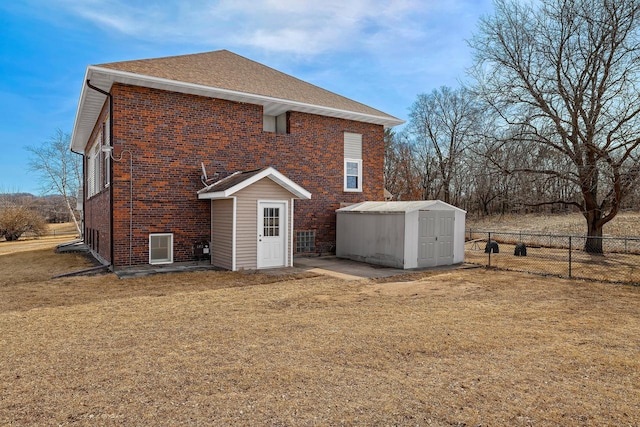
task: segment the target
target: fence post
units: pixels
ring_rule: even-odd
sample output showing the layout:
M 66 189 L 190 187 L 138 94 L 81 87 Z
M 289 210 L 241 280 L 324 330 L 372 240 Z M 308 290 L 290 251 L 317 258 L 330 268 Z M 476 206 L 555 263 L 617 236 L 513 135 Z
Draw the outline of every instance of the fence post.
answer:
M 489 245 L 491 241 L 491 232 L 488 232 L 488 234 L 487 247 L 489 248 L 488 253 L 488 267 L 491 267 L 491 257 L 492 249 L 490 245 Z
M 573 277 L 572 276 L 572 238 L 573 237 L 569 236 L 569 278 Z

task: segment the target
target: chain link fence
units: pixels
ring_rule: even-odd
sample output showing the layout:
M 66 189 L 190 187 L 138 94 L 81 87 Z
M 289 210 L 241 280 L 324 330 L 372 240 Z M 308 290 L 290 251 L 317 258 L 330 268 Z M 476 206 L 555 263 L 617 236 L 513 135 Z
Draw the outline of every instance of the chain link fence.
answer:
M 640 284 L 640 238 L 632 237 L 602 237 L 603 254 L 592 254 L 584 251 L 587 236 L 571 236 L 505 232 L 497 232 L 466 229 L 465 262 L 500 269 L 561 277 L 575 278 L 618 283 Z

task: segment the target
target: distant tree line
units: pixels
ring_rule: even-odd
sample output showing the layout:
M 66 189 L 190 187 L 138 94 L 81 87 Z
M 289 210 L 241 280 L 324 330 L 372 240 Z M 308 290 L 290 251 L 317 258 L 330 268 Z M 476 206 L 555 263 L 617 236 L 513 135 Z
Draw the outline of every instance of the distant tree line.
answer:
M 385 169 L 386 187 L 398 199 L 440 199 L 481 215 L 515 212 L 563 212 L 574 210 L 581 212 L 586 219 L 586 252 L 602 253 L 602 228 L 623 208 L 639 209 L 640 144 L 640 2 L 636 0 L 544 0 L 534 3 L 511 0 L 496 0 L 494 14 L 481 19 L 476 33 L 470 41 L 476 63 L 469 73 L 469 84 L 458 88 L 444 87 L 419 95 L 410 110 L 409 122 L 401 132 L 386 131 L 385 140 Z
M 58 223 L 73 222 L 70 211 L 68 211 L 66 202 L 63 196 L 59 195 L 50 195 L 38 196 L 28 193 L 0 193 L 0 208 L 5 208 L 9 206 L 24 206 L 40 215 L 46 223 Z M 70 201 L 75 204 L 75 197 Z

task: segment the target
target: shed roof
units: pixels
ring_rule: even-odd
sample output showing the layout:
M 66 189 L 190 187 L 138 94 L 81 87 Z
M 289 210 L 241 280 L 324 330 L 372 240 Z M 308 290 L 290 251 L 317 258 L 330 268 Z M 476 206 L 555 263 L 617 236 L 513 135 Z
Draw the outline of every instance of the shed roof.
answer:
M 391 201 L 381 202 L 373 201 L 363 202 L 348 206 L 337 210 L 337 212 L 370 213 L 396 213 L 409 212 L 423 210 L 453 210 L 467 213 L 464 210 L 439 200 L 425 200 L 421 201 Z
M 249 103 L 263 105 L 265 114 L 278 115 L 287 111 L 297 111 L 384 125 L 389 128 L 404 122 L 379 110 L 321 88 L 226 50 L 212 52 L 101 64 L 87 67 L 84 81 L 90 80 L 92 85 L 108 92 L 115 82 Z M 71 147 L 75 152 L 83 149 L 105 100 L 105 95 L 89 88 L 83 83 L 72 138 Z
M 238 171 L 202 189 L 197 192 L 199 199 L 223 199 L 231 197 L 237 192 L 262 179 L 266 178 L 270 179 L 287 190 L 299 199 L 310 199 L 312 194 L 303 188 L 272 167 L 266 167 L 264 168 L 248 171 Z

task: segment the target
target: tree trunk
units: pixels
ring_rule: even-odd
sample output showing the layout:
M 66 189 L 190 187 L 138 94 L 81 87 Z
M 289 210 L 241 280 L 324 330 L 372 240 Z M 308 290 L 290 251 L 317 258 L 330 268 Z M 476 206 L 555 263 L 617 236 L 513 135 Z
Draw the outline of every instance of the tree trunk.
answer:
M 74 223 L 76 229 L 80 237 L 82 236 L 82 231 L 78 222 L 75 216 L 74 210 L 71 205 L 69 201 L 69 198 L 66 193 L 63 196 L 69 213 Z
M 449 178 L 445 180 L 443 180 L 443 201 L 446 203 L 451 203 L 450 184 Z
M 587 221 L 588 233 L 584 248 L 585 252 L 592 254 L 603 254 L 603 225 L 601 222 L 601 211 L 597 210 L 593 210 L 584 214 Z

